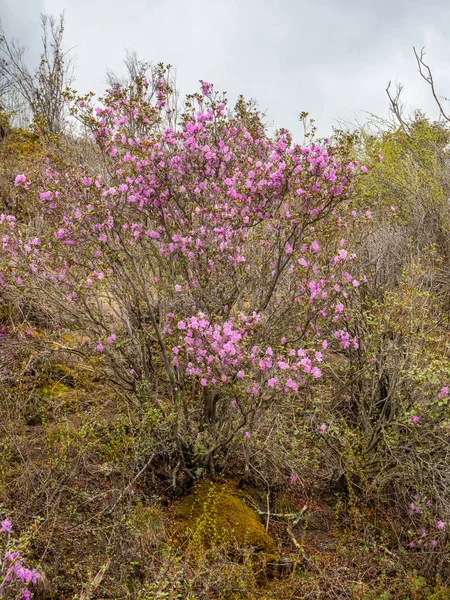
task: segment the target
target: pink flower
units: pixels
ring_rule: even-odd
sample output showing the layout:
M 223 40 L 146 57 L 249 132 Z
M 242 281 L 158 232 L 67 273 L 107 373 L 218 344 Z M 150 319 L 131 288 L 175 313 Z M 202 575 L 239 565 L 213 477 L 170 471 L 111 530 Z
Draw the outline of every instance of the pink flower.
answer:
M 214 84 L 203 81 L 201 81 L 202 91 L 203 95 L 207 96 Z
M 420 420 L 420 417 L 416 415 L 408 415 L 408 417 L 412 422 L 413 423 L 417 424 Z
M 20 174 L 16 176 L 14 184 L 17 186 L 21 183 L 26 181 L 26 177 L 24 174 Z
M 438 399 L 441 400 L 443 399 L 441 398 L 447 398 L 449 394 L 449 387 L 447 386 L 443 387 L 442 387 L 440 391 L 437 395 Z
M 12 526 L 12 524 L 10 520 L 6 519 L 2 521 L 1 520 L 0 527 L 1 527 L 0 531 L 3 532 L 8 532 L 11 530 Z
M 322 373 L 318 367 L 314 366 L 311 370 L 311 374 L 316 378 L 320 378 L 322 375 Z
M 267 383 L 269 387 L 274 387 L 276 384 L 277 383 L 277 379 L 275 378 L 270 378 Z
M 302 257 L 298 260 L 298 264 L 303 267 L 308 268 L 309 264 L 307 260 Z
M 177 324 L 178 329 L 182 330 L 186 329 L 186 323 L 184 321 L 180 320 Z
M 242 370 L 241 370 L 237 372 L 237 376 L 239 379 L 243 379 L 245 375 L 245 372 Z
M 236 409 L 238 405 L 237 401 L 234 398 L 231 403 L 232 408 Z
M 116 336 L 117 335 L 113 334 L 107 338 L 107 342 L 108 344 L 112 344 L 115 340 L 116 342 Z
M 296 475 L 292 475 L 290 478 L 290 482 L 291 484 L 295 484 L 297 482 L 298 478 Z
M 320 246 L 317 241 L 313 241 L 310 247 L 312 252 L 316 252 L 315 253 L 319 252 L 320 248 Z
M 251 435 L 250 432 L 246 431 L 245 434 L 246 439 L 250 439 Z
M 103 352 L 104 347 L 103 346 L 101 342 L 98 342 L 97 347 L 96 345 L 96 350 L 99 352 Z
M 437 523 L 437 528 L 440 530 L 444 529 L 445 525 L 445 523 L 441 520 L 440 519 Z
M 206 387 L 207 385 L 207 379 L 205 378 L 201 378 L 200 381 L 201 386 Z

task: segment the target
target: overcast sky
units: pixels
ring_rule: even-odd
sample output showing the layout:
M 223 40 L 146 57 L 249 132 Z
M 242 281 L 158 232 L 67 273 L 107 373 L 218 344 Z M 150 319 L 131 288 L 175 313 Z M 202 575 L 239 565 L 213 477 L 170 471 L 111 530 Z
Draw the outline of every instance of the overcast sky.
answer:
M 81 92 L 92 90 L 100 94 L 104 88 L 106 67 L 121 73 L 125 47 L 135 49 L 141 57 L 151 61 L 169 63 L 176 67 L 178 87 L 183 94 L 195 91 L 199 79 L 213 82 L 217 90 L 226 90 L 231 101 L 240 94 L 257 100 L 275 126 L 289 128 L 298 138 L 301 130 L 298 120 L 298 113 L 305 109 L 315 119 L 323 136 L 340 120 L 365 121 L 365 111 L 384 117 L 389 113 L 385 88 L 388 81 L 403 82 L 405 90 L 404 97 L 410 110 L 422 108 L 432 117 L 438 116 L 427 87 L 418 74 L 412 48 L 424 46 L 441 94 L 450 97 L 450 2 L 446 0 L 314 0 L 0 0 L 0 17 L 7 35 L 18 38 L 30 48 L 30 56 L 37 60 L 39 49 L 39 13 L 66 14 L 65 46 L 74 47 L 76 58 L 76 87 Z

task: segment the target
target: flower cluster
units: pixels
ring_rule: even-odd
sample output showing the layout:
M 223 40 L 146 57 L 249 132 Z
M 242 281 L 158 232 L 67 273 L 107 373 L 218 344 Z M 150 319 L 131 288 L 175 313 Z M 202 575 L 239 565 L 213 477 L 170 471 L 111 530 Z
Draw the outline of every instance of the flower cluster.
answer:
M 21 600 L 29 600 L 32 594 L 29 588 L 29 584 L 35 584 L 40 576 L 38 571 L 27 566 L 17 551 L 8 550 L 5 554 L 5 559 L 3 565 L 3 569 L 0 575 L 0 598 L 3 597 L 7 589 L 14 590 L 14 596 Z M 10 534 L 12 527 L 11 520 L 5 519 L 0 522 L 1 532 Z
M 416 494 L 408 507 L 408 514 L 416 521 L 422 522 L 422 525 L 418 525 L 414 531 L 410 533 L 411 540 L 405 544 L 410 548 L 414 548 L 433 549 L 437 547 L 439 543 L 439 535 L 445 528 L 445 522 L 440 519 L 435 517 L 432 513 L 432 501 L 428 499 L 421 500 L 418 493 Z
M 262 387 L 270 388 L 274 391 L 297 391 L 301 385 L 305 383 L 305 377 L 319 378 L 322 374 L 318 366 L 322 361 L 322 351 L 308 352 L 302 348 L 283 348 L 283 353 L 276 353 L 271 346 L 251 345 L 251 329 L 260 321 L 260 316 L 255 312 L 250 318 L 242 315 L 236 321 L 231 319 L 221 324 L 212 324 L 203 313 L 180 321 L 176 325 L 177 330 L 183 332 L 182 347 L 176 345 L 172 349 L 174 366 L 180 367 L 181 354 L 185 354 L 185 374 L 198 377 L 202 386 L 241 381 L 245 383 L 252 394 L 259 393 Z

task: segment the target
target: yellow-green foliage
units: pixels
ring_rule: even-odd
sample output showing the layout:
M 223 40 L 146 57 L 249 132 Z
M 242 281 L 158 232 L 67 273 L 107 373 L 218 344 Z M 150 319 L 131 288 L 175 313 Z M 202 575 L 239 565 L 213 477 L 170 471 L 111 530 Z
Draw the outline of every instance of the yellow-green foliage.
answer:
M 238 492 L 231 484 L 217 484 L 210 481 L 204 481 L 197 486 L 193 493 L 185 498 L 175 510 L 175 516 L 181 522 L 180 539 L 190 545 L 213 546 L 232 549 L 236 547 L 243 548 L 251 548 L 261 552 L 273 553 L 275 549 L 274 543 L 271 537 L 267 535 L 264 527 L 258 516 L 246 502 L 243 495 Z
M 5 138 L 5 150 L 18 158 L 28 158 L 31 156 L 35 156 L 40 153 L 42 149 L 42 145 L 39 140 L 39 137 L 33 132 L 21 129 L 14 129 L 12 133 Z
M 362 135 L 363 153 L 362 160 L 371 167 L 367 176 L 361 180 L 358 192 L 360 200 L 374 208 L 391 215 L 393 206 L 397 218 L 402 220 L 403 224 L 407 223 L 420 206 L 425 213 L 431 210 L 440 212 L 448 198 L 448 181 L 446 175 L 446 166 L 448 158 L 447 146 L 450 139 L 449 132 L 441 124 L 431 122 L 421 115 L 409 124 L 408 129 L 390 129 L 377 136 L 369 135 Z M 447 231 L 450 226 L 447 211 L 443 211 L 443 217 L 447 216 L 444 226 Z

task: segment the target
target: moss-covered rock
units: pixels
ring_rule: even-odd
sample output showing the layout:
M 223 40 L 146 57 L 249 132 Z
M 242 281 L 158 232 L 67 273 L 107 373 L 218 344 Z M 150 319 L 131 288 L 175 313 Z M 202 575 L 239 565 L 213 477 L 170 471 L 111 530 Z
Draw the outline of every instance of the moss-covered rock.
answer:
M 271 555 L 275 554 L 275 546 L 271 536 L 267 534 L 258 514 L 253 510 L 245 500 L 245 496 L 231 484 L 220 484 L 209 481 L 204 481 L 198 485 L 192 494 L 183 499 L 174 512 L 175 516 L 179 523 L 179 534 L 178 539 L 188 544 L 206 547 L 221 547 L 231 551 L 236 548 L 252 549 L 257 552 L 263 552 Z

